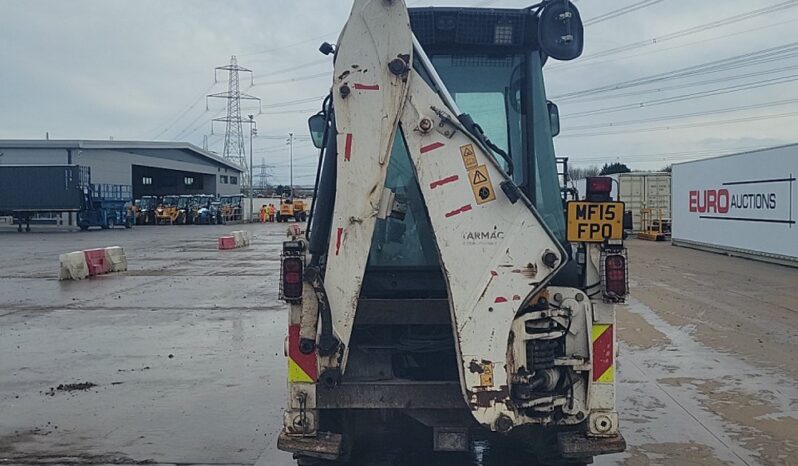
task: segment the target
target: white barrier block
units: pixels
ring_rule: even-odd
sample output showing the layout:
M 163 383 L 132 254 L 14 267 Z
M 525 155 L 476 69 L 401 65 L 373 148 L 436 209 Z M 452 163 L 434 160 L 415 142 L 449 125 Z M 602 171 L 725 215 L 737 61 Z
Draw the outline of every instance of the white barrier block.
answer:
M 236 248 L 240 248 L 244 246 L 244 244 L 243 231 L 235 231 L 231 232 L 231 234 L 235 239 L 235 246 Z
M 78 251 L 59 255 L 60 268 L 59 275 L 59 280 L 78 280 L 86 278 L 89 276 L 89 270 L 86 261 L 84 251 Z
M 127 271 L 128 267 L 126 256 L 123 248 L 116 246 L 114 247 L 109 247 L 105 248 L 106 260 L 108 264 L 109 272 L 122 272 Z
M 251 242 L 251 236 L 249 231 L 243 231 L 244 236 L 245 246 L 250 246 Z

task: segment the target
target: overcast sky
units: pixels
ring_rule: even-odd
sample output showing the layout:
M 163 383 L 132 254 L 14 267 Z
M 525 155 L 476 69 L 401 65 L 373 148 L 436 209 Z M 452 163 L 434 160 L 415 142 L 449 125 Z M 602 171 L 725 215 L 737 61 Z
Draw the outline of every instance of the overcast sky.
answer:
M 331 61 L 316 50 L 322 41 L 334 41 L 349 12 L 350 2 L 341 0 L 212 0 L 0 0 L 0 138 L 42 138 L 48 130 L 51 138 L 142 140 L 185 140 L 201 146 L 206 135 L 211 150 L 222 152 L 224 126 L 217 124 L 212 135 L 210 119 L 224 115 L 224 101 L 212 98 L 206 111 L 205 94 L 226 91 L 226 73 L 219 73 L 219 83 L 214 83 L 214 67 L 227 64 L 234 53 L 242 66 L 254 69 L 254 87 L 247 74 L 241 77 L 242 90 L 262 98 L 263 113 L 245 102 L 245 113 L 255 113 L 260 134 L 255 140 L 255 164 L 269 163 L 274 183 L 286 183 L 288 176 L 288 152 L 285 140 L 290 131 L 300 136 L 295 143 L 295 183 L 312 184 L 317 153 L 307 140 L 306 118 L 317 110 L 331 80 Z M 549 97 L 560 105 L 563 132 L 556 140 L 558 153 L 580 166 L 621 160 L 635 169 L 659 169 L 670 162 L 798 141 L 798 47 L 776 49 L 772 58 L 753 63 L 761 54 L 754 53 L 731 69 L 710 73 L 694 73 L 680 79 L 662 79 L 645 85 L 558 99 L 553 97 L 619 83 L 798 42 L 798 0 L 731 0 L 699 2 L 687 0 L 580 0 L 577 4 L 587 25 L 584 56 L 572 62 L 548 62 L 546 75 Z M 459 5 L 521 8 L 529 3 L 510 0 L 410 1 L 411 5 Z M 779 4 L 784 6 L 767 13 L 745 14 Z M 625 14 L 602 16 L 624 7 L 637 8 Z

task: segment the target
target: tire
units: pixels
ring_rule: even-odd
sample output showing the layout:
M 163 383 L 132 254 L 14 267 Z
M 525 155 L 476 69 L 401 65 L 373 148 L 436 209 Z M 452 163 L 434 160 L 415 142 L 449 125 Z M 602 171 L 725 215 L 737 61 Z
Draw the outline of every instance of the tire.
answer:
M 83 231 L 87 231 L 89 228 L 89 226 L 87 225 L 79 225 L 80 230 Z M 20 230 L 21 232 L 21 229 Z
M 107 219 L 107 225 L 106 229 L 111 229 L 115 227 L 116 226 L 116 222 L 114 218 L 112 217 Z
M 300 213 L 296 213 L 294 216 L 295 221 L 298 223 L 302 221 L 302 214 Z
M 275 219 L 277 223 L 281 223 L 282 222 L 282 218 L 280 214 L 278 212 L 275 217 Z

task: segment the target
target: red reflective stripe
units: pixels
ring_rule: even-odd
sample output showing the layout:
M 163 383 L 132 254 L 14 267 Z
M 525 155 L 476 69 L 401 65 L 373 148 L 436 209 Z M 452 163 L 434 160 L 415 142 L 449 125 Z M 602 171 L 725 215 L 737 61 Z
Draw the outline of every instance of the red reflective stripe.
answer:
M 611 324 L 593 343 L 593 381 L 598 380 L 613 364 L 613 327 Z
M 472 210 L 472 206 L 470 204 L 464 206 L 460 208 L 449 212 L 445 214 L 445 217 L 448 218 L 458 215 L 458 214 L 466 212 Z
M 345 145 L 344 160 L 346 161 L 350 161 L 352 149 L 353 137 L 351 133 L 347 133 L 346 136 L 345 141 Z
M 315 351 L 309 354 L 304 354 L 299 350 L 300 334 L 300 325 L 297 324 L 289 326 L 288 357 L 304 372 L 315 382 L 318 377 L 318 371 Z
M 380 88 L 378 84 L 370 85 L 359 83 L 355 83 L 353 87 L 358 90 L 379 90 Z
M 444 144 L 440 142 L 436 142 L 425 146 L 420 147 L 420 153 L 423 154 L 430 151 L 437 149 L 444 146 Z
M 430 184 L 430 188 L 433 189 L 440 186 L 459 180 L 459 179 L 458 175 L 454 175 L 438 180 L 434 181 Z
M 496 297 L 494 303 L 503 303 L 509 301 L 504 297 Z
M 336 247 L 335 255 L 339 255 L 339 252 L 341 244 L 343 229 L 344 228 L 337 228 L 337 232 Z

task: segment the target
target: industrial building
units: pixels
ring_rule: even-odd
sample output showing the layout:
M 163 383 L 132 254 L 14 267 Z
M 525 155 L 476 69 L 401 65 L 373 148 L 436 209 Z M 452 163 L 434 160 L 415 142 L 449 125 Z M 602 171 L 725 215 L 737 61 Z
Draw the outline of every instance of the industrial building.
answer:
M 100 140 L 0 140 L 0 165 L 52 165 L 71 164 L 89 167 L 91 171 L 91 181 L 95 184 L 112 184 L 132 186 L 133 197 L 137 199 L 145 195 L 205 194 L 226 195 L 239 194 L 241 190 L 241 167 L 217 155 L 185 142 L 156 142 Z

